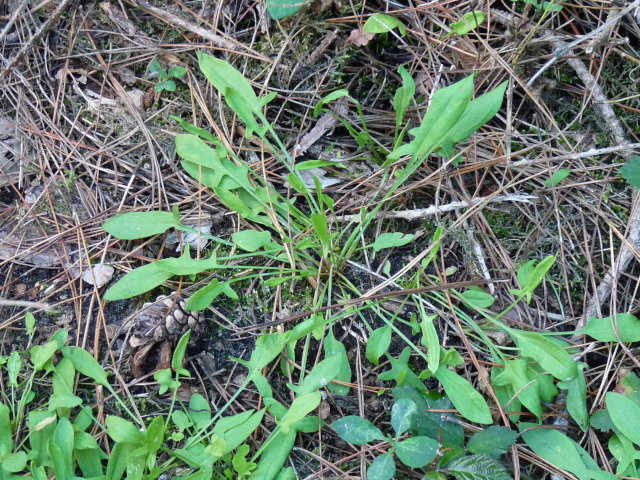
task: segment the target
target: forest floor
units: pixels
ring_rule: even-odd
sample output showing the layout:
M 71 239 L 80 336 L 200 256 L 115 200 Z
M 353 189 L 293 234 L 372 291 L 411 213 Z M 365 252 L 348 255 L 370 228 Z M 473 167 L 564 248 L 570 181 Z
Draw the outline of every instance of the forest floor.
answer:
M 640 194 L 621 175 L 620 168 L 640 155 L 640 2 L 588 0 L 579 2 L 315 0 L 287 18 L 272 20 L 263 0 L 8 1 L 0 5 L 0 400 L 10 411 L 11 436 L 0 434 L 0 465 L 11 451 L 27 453 L 24 469 L 0 469 L 0 479 L 43 471 L 62 479 L 51 452 L 34 455 L 34 412 L 56 412 L 57 432 L 64 418 L 77 418 L 75 397 L 92 412 L 91 435 L 105 453 L 120 441 L 105 418 L 118 415 L 142 426 L 159 417 L 166 420 L 157 457 L 145 454 L 145 478 L 207 478 L 184 453 L 189 438 L 204 438 L 214 452 L 210 426 L 195 420 L 205 398 L 209 417 L 267 408 L 267 415 L 243 439 L 254 462 L 274 457 L 272 440 L 289 427 L 273 404 L 288 407 L 305 393 L 304 378 L 333 353 L 348 359 L 322 388 L 322 401 L 303 412 L 319 424 L 315 430 L 300 425 L 276 472 L 256 471 L 225 458 L 213 464 L 213 478 L 362 478 L 376 456 L 392 450 L 398 455 L 396 478 L 606 478 L 583 472 L 599 470 L 634 479 L 640 469 L 638 437 L 616 424 L 614 393 L 633 401 L 620 415 L 640 412 L 638 331 L 637 313 L 640 266 Z M 434 93 L 474 73 L 474 98 L 507 83 L 500 109 L 455 146 L 453 158 L 433 149 L 416 165 L 410 153 L 390 162 L 385 155 L 412 139 L 407 130 L 421 125 Z M 249 176 L 263 207 L 237 206 L 184 166 L 187 154 L 176 148 L 176 137 L 186 131 L 176 118 L 210 132 Z M 413 408 L 426 398 L 440 449 L 426 465 L 413 466 L 394 439 L 374 438 L 362 447 L 329 425 L 350 415 L 360 415 L 388 434 L 402 405 L 400 388 L 411 389 Z M 220 69 L 231 90 L 214 89 L 198 66 L 202 53 L 225 60 L 243 74 L 258 96 L 276 95 L 263 111 L 283 145 L 267 142 L 228 101 L 235 77 Z M 102 224 L 119 213 L 175 210 L 197 234 L 162 227 L 145 238 L 105 231 Z M 109 375 L 113 396 L 74 361 L 68 408 L 49 404 L 64 367 L 64 345 L 84 348 Z M 156 279 L 151 272 L 119 285 L 133 293 L 103 297 L 128 271 L 185 253 L 199 259 L 218 258 L 219 266 Z M 434 370 L 454 372 L 483 397 L 491 411 L 497 437 L 470 439 L 489 425 L 459 406 L 475 397 L 447 385 Z M 539 343 L 537 353 L 514 332 L 540 332 L 575 363 L 576 389 L 553 374 L 553 347 Z M 169 367 L 180 336 L 193 329 L 182 364 L 188 375 L 172 386 L 157 372 Z M 564 434 L 551 445 L 594 460 L 557 458 L 527 431 L 539 425 Z M 256 361 L 256 339 L 282 334 L 282 349 L 254 371 L 237 361 Z M 590 319 L 609 319 L 618 340 L 583 334 Z M 536 264 L 555 256 L 527 298 L 519 294 Z M 208 284 L 210 302 L 193 314 L 184 302 Z M 399 120 L 397 89 L 415 87 Z M 300 209 L 301 217 L 282 218 L 278 200 Z M 392 23 L 373 34 L 363 26 L 371 18 Z M 465 16 L 479 25 L 458 33 L 452 25 Z M 485 459 L 497 463 L 467 469 L 460 459 Z M 259 370 L 273 390 L 273 399 L 253 380 Z M 514 432 L 520 432 L 494 452 L 486 445 Z M 66 473 L 91 478 L 80 461 Z M 512 379 L 495 381 L 508 363 L 514 367 Z M 350 95 L 331 98 L 315 112 L 321 99 L 339 89 Z M 55 346 L 47 358 L 38 357 L 53 335 Z M 186 422 L 174 413 L 192 400 Z M 415 424 L 409 430 L 417 439 L 429 436 Z M 359 217 L 379 207 L 359 230 Z M 369 478 L 391 478 L 379 467 Z M 112 469 L 94 478 L 119 478 Z

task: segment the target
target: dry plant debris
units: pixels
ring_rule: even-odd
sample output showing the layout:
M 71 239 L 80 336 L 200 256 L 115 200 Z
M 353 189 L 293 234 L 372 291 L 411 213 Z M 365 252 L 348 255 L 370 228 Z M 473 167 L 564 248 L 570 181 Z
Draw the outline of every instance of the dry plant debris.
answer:
M 639 358 L 640 194 L 619 175 L 622 163 L 640 155 L 640 98 L 638 94 L 640 2 L 518 0 L 407 2 L 368 0 L 362 2 L 251 0 L 161 2 L 154 0 L 90 3 L 68 0 L 10 1 L 0 4 L 0 438 L 0 478 L 124 477 L 126 469 L 108 470 L 104 451 L 137 465 L 147 478 L 368 478 L 515 478 L 639 478 Z M 440 92 L 474 73 L 474 97 L 506 87 L 502 104 L 467 138 L 433 147 L 424 158 L 405 149 Z M 211 181 L 180 140 L 185 128 L 228 156 L 224 174 Z M 203 53 L 226 61 L 250 86 L 243 100 L 272 98 L 251 109 L 233 95 L 240 78 L 221 87 L 201 72 Z M 117 214 L 163 212 L 146 236 L 109 234 L 102 226 Z M 40 452 L 25 438 L 63 438 L 71 430 L 91 458 L 61 444 L 68 467 L 53 462 L 54 453 Z M 106 290 L 143 267 L 128 299 L 105 302 Z M 175 91 L 159 88 L 151 67 L 153 61 L 168 75 L 175 66 Z M 462 33 L 452 26 L 462 19 L 478 19 L 483 19 Z M 231 192 L 250 206 L 247 213 L 223 192 Z M 277 8 L 298 13 L 273 21 Z M 468 407 L 456 400 L 453 391 L 465 391 Z

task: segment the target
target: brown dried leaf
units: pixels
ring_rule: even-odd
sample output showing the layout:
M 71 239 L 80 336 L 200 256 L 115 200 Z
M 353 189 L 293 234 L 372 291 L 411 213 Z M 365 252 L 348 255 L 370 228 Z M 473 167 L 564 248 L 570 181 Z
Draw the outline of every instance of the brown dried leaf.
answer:
M 352 30 L 350 35 L 347 40 L 357 46 L 366 46 L 369 42 L 374 36 L 374 34 L 366 32 L 360 28 Z

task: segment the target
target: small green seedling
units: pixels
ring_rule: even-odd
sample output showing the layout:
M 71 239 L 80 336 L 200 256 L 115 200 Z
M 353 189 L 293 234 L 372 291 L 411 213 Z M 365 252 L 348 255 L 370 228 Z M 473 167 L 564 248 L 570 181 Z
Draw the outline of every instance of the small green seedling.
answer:
M 160 94 L 163 90 L 170 91 L 176 91 L 176 82 L 172 79 L 182 78 L 186 73 L 186 69 L 181 66 L 176 66 L 167 70 L 162 67 L 157 59 L 155 59 L 150 63 L 149 68 L 150 72 L 157 74 L 158 80 L 154 88 L 155 92 Z
M 483 23 L 486 17 L 485 13 L 481 11 L 474 11 L 466 13 L 462 16 L 460 21 L 451 24 L 451 31 L 442 38 L 447 38 L 450 36 L 455 34 L 460 35 L 464 35 L 476 29 L 479 25 Z

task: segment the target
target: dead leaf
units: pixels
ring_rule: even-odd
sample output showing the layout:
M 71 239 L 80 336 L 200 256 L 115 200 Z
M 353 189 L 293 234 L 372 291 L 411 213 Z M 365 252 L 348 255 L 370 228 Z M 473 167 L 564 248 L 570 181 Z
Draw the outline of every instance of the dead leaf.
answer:
M 82 275 L 83 281 L 91 285 L 94 285 L 99 288 L 103 286 L 109 282 L 113 276 L 114 272 L 114 268 L 110 266 L 102 264 L 97 264 L 92 266 L 92 270 L 85 270 Z
M 146 92 L 139 89 L 133 89 L 126 91 L 126 93 L 135 108 L 139 111 L 146 110 L 145 105 L 144 99 L 145 99 Z
M 296 146 L 296 156 L 302 155 L 328 131 L 334 128 L 338 122 L 334 115 L 326 113 L 321 116 L 312 129 L 304 135 L 300 142 L 300 144 Z M 333 111 L 340 117 L 345 117 L 348 113 L 347 99 L 343 97 L 337 101 Z
M 306 186 L 311 190 L 315 190 L 315 184 L 314 177 L 318 179 L 323 189 L 342 182 L 341 180 L 333 178 L 326 177 L 327 173 L 326 171 L 320 168 L 312 168 L 314 169 L 303 170 L 298 173 L 299 176 Z M 290 187 L 289 182 L 285 181 L 285 187 Z
M 187 226 L 194 229 L 199 230 L 200 234 L 196 233 L 186 232 L 181 233 L 182 242 L 188 244 L 192 248 L 201 251 L 210 243 L 210 239 L 206 238 L 201 234 L 211 235 L 212 224 L 203 224 L 199 225 L 195 224 L 187 225 Z M 166 243 L 170 245 L 174 244 L 178 244 L 175 251 L 180 251 L 180 244 L 176 233 L 173 232 L 167 236 Z
M 352 43 L 357 46 L 366 46 L 369 42 L 374 36 L 374 34 L 366 32 L 361 28 L 352 30 L 347 40 L 348 42 Z

